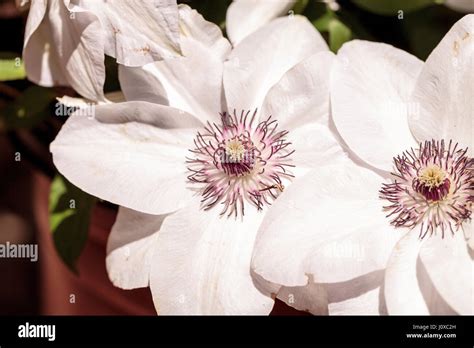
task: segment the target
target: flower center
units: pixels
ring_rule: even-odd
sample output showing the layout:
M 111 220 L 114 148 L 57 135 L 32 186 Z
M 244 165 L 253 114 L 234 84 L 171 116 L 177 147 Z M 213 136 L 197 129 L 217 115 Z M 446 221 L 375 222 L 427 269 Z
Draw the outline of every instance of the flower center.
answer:
M 420 236 L 424 237 L 427 233 L 434 234 L 439 230 L 443 236 L 446 230 L 454 232 L 470 219 L 474 200 L 474 159 L 467 157 L 467 149 L 461 149 L 451 141 L 446 145 L 444 140 L 438 141 L 432 140 L 421 144 L 417 150 L 412 149 L 395 158 L 394 157 L 395 171 L 391 174 L 395 177 L 392 182 L 383 184 L 380 194 L 381 199 L 387 200 L 390 204 L 384 207 L 391 219 L 391 223 L 397 227 L 420 227 Z
M 235 112 L 231 114 L 225 112 L 221 114 L 221 124 L 209 123 L 202 133 L 198 133 L 194 142 L 195 148 L 189 151 L 194 155 L 187 160 L 189 174 L 188 178 L 191 183 L 198 184 L 205 210 L 210 209 L 218 204 L 222 204 L 223 208 L 221 214 L 236 215 L 244 215 L 244 207 L 247 202 L 261 210 L 265 204 L 269 204 L 276 199 L 283 189 L 283 182 L 294 178 L 289 170 L 292 166 L 290 158 L 294 151 L 289 149 L 290 144 L 285 138 L 288 131 L 278 131 L 278 123 L 270 117 L 258 123 L 255 121 L 257 110 L 252 114 L 242 111 L 239 115 Z
M 232 138 L 234 139 L 227 141 L 227 143 L 225 149 L 227 156 L 229 156 L 231 161 L 236 162 L 241 162 L 246 154 L 247 151 L 243 143 L 243 142 L 236 138 Z
M 222 146 L 223 150 L 219 149 L 223 155 L 220 159 L 220 164 L 222 168 L 227 174 L 236 176 L 249 174 L 254 167 L 255 161 L 255 147 L 251 139 L 246 135 L 239 135 L 241 136 L 236 136 L 229 140 L 224 140 Z
M 450 186 L 450 181 L 447 177 L 447 174 L 437 165 L 430 165 L 420 171 L 420 173 L 417 178 L 414 179 L 413 186 L 416 191 L 424 196 L 427 200 L 432 201 L 439 201 L 445 198 L 449 192 Z

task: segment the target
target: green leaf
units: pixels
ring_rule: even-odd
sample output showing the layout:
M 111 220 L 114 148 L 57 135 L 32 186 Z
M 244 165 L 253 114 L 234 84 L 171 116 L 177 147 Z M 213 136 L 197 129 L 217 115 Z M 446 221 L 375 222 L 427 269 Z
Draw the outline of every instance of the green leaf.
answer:
M 328 25 L 329 39 L 329 45 L 332 52 L 336 53 L 343 44 L 351 39 L 352 35 L 350 29 L 340 21 L 335 18 L 330 21 Z
M 312 22 L 313 26 L 321 33 L 327 33 L 324 37 L 328 42 L 330 50 L 336 53 L 345 41 L 349 41 L 352 37 L 352 32 L 347 25 L 345 25 L 333 11 L 326 7 L 325 11 L 315 19 Z
M 438 0 L 353 0 L 354 3 L 361 8 L 368 11 L 379 15 L 383 15 L 387 16 L 396 15 L 401 11 L 405 13 L 413 12 L 434 4 L 438 2 Z
M 8 130 L 20 128 L 29 128 L 35 126 L 45 118 L 51 114 L 50 106 L 57 94 L 51 89 L 38 86 L 31 86 L 24 90 L 23 92 L 15 101 L 11 103 L 2 111 L 1 116 L 2 125 Z
M 317 19 L 312 22 L 316 29 L 321 32 L 327 32 L 329 37 L 328 39 L 330 48 L 335 54 L 342 45 L 344 43 L 352 38 L 352 32 L 332 11 L 328 11 Z
M 24 67 L 23 61 L 19 58 L 11 58 L 7 59 L 1 58 L 0 61 L 0 81 L 7 81 L 24 79 L 26 77 L 26 73 Z
M 323 32 L 328 32 L 329 30 L 329 24 L 335 17 L 334 12 L 330 11 L 328 11 L 323 15 L 321 16 L 317 19 L 312 22 L 312 23 L 318 31 Z
M 49 202 L 50 225 L 53 236 L 54 244 L 59 255 L 64 262 L 73 272 L 77 274 L 76 262 L 82 252 L 87 240 L 88 235 L 91 211 L 95 203 L 96 199 L 81 190 L 70 183 L 61 175 L 56 175 L 52 183 L 50 191 Z

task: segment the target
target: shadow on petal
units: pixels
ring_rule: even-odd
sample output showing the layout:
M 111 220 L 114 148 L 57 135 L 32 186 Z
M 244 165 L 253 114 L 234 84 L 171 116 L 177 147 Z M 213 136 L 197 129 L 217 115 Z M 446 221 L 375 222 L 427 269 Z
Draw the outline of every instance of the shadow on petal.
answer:
M 430 315 L 456 315 L 458 314 L 443 298 L 436 289 L 431 279 L 430 278 L 426 269 L 419 256 L 417 259 L 417 278 L 421 293 L 427 305 Z
M 335 283 L 329 283 L 323 284 L 326 286 L 328 294 L 328 299 L 330 303 L 335 302 L 341 302 L 353 298 L 358 297 L 371 290 L 373 290 L 382 285 L 384 280 L 384 270 L 377 270 L 364 275 L 359 277 L 354 278 L 348 281 L 341 282 Z

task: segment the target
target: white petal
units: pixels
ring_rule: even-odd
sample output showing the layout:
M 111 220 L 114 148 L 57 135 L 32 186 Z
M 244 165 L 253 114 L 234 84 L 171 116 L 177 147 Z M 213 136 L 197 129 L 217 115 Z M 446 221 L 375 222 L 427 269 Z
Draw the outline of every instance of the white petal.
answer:
M 160 45 L 156 43 L 163 34 L 169 39 L 178 40 L 178 15 L 176 3 L 172 1 L 160 1 L 158 11 L 152 1 L 140 2 L 134 7 L 132 2 L 114 2 L 113 6 L 104 1 L 55 0 L 53 1 L 35 1 L 32 5 L 33 10 L 26 29 L 24 53 L 26 70 L 30 79 L 44 86 L 69 85 L 85 98 L 95 101 L 104 101 L 103 86 L 105 79 L 104 52 L 112 56 L 117 56 L 119 61 L 128 64 L 144 64 L 161 57 Z M 136 22 L 145 22 L 152 26 L 145 25 L 135 26 Z M 174 56 L 176 52 L 176 47 L 171 47 Z M 152 35 L 152 40 L 146 39 L 146 35 Z M 134 21 L 137 16 L 141 18 Z
M 49 87 L 56 85 L 68 85 L 67 80 L 62 68 L 57 52 L 54 48 L 55 46 L 52 41 L 51 27 L 46 13 L 47 9 L 47 2 L 43 0 L 32 2 L 30 9 L 25 29 L 25 37 L 24 42 L 23 57 L 28 78 L 35 83 L 40 85 Z
M 208 50 L 193 42 L 183 43 L 183 48 L 194 47 L 187 56 L 170 60 L 166 60 L 147 65 L 142 68 L 120 68 L 120 83 L 127 100 L 142 100 L 166 104 L 196 115 L 202 122 L 219 120 L 219 113 L 226 109 L 222 106 L 222 62 Z
M 462 227 L 463 227 L 463 232 L 467 243 L 471 250 L 474 251 L 474 224 L 471 219 L 471 221 L 465 222 Z
M 153 262 L 150 285 L 158 314 L 268 314 L 272 309 L 273 301 L 269 293 L 262 293 L 253 281 L 250 270 L 250 260 L 256 234 L 263 214 L 252 209 L 248 209 L 243 220 L 219 216 L 219 208 L 204 212 L 199 206 L 196 202 L 166 218 L 158 237 Z
M 309 312 L 314 315 L 382 315 L 387 314 L 383 290 L 384 271 L 380 270 L 345 282 L 327 284 L 320 284 L 312 282 L 312 276 L 306 286 L 285 287 L 272 291 L 277 294 L 277 298 L 284 302 L 289 306 L 301 311 Z
M 409 117 L 410 127 L 417 140 L 421 141 L 441 138 L 454 140 L 464 147 L 469 147 L 472 155 L 474 143 L 473 132 L 474 102 L 473 98 L 474 92 L 474 15 L 467 15 L 455 24 L 429 56 L 417 80 L 411 101 L 412 104 L 418 105 L 418 109 L 413 110 Z
M 83 0 L 71 0 L 69 8 L 74 12 L 78 19 L 87 13 L 88 16 L 97 16 L 101 24 L 101 34 L 104 38 L 105 54 L 116 58 L 118 63 L 130 66 L 140 66 L 164 58 L 172 58 L 180 54 L 179 41 L 178 8 L 175 0 L 139 0 L 117 1 L 97 0 L 93 1 Z
M 107 252 L 106 265 L 109 277 L 114 285 L 123 289 L 133 289 L 148 286 L 152 258 L 155 249 L 158 232 L 164 220 L 167 215 L 152 215 L 140 213 L 126 208 L 120 207 L 117 219 L 110 233 L 107 245 Z
M 140 100 L 169 105 L 186 111 L 194 115 L 204 122 L 210 120 L 219 122 L 219 113 L 225 110 L 222 87 L 222 75 L 223 65 L 222 61 L 230 48 L 229 43 L 222 37 L 222 33 L 218 27 L 211 23 L 206 21 L 195 11 L 186 6 L 180 6 L 180 14 L 182 18 L 181 26 L 188 36 L 182 37 L 181 44 L 184 57 L 166 60 L 147 65 L 141 68 L 132 68 L 119 66 L 119 74 L 121 86 L 127 100 Z M 212 39 L 212 43 L 207 41 Z
M 47 10 L 47 0 L 37 0 L 32 3 L 29 9 L 28 17 L 27 22 L 25 28 L 25 36 L 24 41 L 25 47 L 30 40 L 32 34 L 37 30 L 44 18 Z M 19 6 L 24 6 L 27 4 L 23 3 Z
M 418 282 L 417 269 L 417 262 L 419 253 L 422 243 L 419 239 L 417 231 L 409 231 L 397 244 L 387 264 L 385 280 L 385 296 L 388 312 L 389 314 L 402 315 L 428 315 L 429 311 Z
M 85 117 L 78 111 L 70 117 L 51 146 L 54 162 L 59 171 L 78 187 L 91 194 L 119 205 L 149 214 L 164 214 L 175 210 L 186 205 L 194 194 L 186 187 L 187 177 L 185 158 L 197 131 L 188 127 L 199 124 L 192 116 L 168 107 L 142 102 L 125 103 L 97 106 L 95 110 L 95 118 Z
M 203 125 L 196 117 L 182 110 L 162 105 L 139 101 L 137 102 L 111 103 L 97 106 L 94 115 L 100 122 L 109 123 L 115 123 L 136 122 L 149 124 L 161 129 L 168 129 L 169 130 L 182 128 L 193 129 Z
M 328 295 L 325 285 L 313 283 L 311 279 L 306 285 L 302 286 L 286 287 L 267 281 L 259 275 L 254 272 L 252 272 L 253 279 L 259 289 L 264 289 L 265 292 L 272 294 L 272 297 L 276 296 L 280 301 L 284 302 L 287 306 L 292 307 L 300 311 L 308 312 L 314 315 L 328 315 Z
M 325 284 L 324 285 L 328 294 L 329 310 L 329 315 L 382 315 L 387 313 L 383 291 L 384 279 L 385 270 L 377 270 L 347 281 Z
M 329 80 L 331 68 L 335 55 L 330 52 L 319 52 L 302 61 L 287 72 L 283 76 L 269 91 L 264 101 L 261 114 L 260 112 L 261 117 L 267 117 L 271 115 L 277 120 L 281 128 L 290 130 L 306 123 L 317 122 L 327 125 L 329 120 Z
M 327 46 L 321 36 L 307 19 L 301 16 L 285 17 L 276 19 L 250 35 L 239 44 L 229 56 L 224 69 L 224 86 L 227 105 L 230 110 L 253 109 L 260 107 L 269 89 L 280 80 L 284 73 L 303 60 L 315 53 L 328 50 Z
M 296 151 L 291 155 L 292 162 L 296 166 L 294 172 L 299 172 L 304 169 L 316 169 L 329 163 L 335 164 L 339 160 L 343 160 L 347 157 L 335 136 L 327 126 L 314 122 L 310 122 L 290 131 L 287 137 L 292 144 L 290 147 Z
M 46 56 L 57 57 L 48 64 L 59 64 L 62 76 L 53 75 L 51 85 L 63 84 L 62 77 L 66 79 L 68 84 L 82 96 L 93 101 L 103 100 L 103 86 L 105 79 L 104 54 L 104 39 L 101 33 L 101 25 L 97 18 L 89 13 L 83 13 L 72 16 L 62 1 L 57 0 L 48 2 L 48 8 L 44 24 L 48 29 L 46 33 L 50 42 L 42 48 Z M 52 71 L 56 71 L 58 67 L 54 67 Z
M 474 263 L 463 235 L 460 231 L 453 236 L 449 235 L 442 238 L 438 236 L 429 237 L 423 244 L 420 251 L 420 259 L 434 286 L 443 299 L 459 314 L 474 314 Z
M 205 20 L 200 13 L 186 5 L 180 4 L 179 7 L 179 12 L 180 22 L 179 22 L 181 34 L 181 42 L 185 42 L 193 41 L 198 43 L 206 48 L 214 54 L 223 60 L 229 54 L 231 47 L 229 41 L 225 38 L 223 36 L 221 29 L 215 24 Z M 186 48 L 185 46 L 183 49 L 185 55 L 188 55 L 192 53 L 192 46 Z
M 383 204 L 378 197 L 378 191 L 383 179 L 371 171 L 357 166 L 348 159 L 338 161 L 338 164 L 321 166 L 294 182 L 278 199 L 267 214 L 262 224 L 256 243 L 252 265 L 254 271 L 269 281 L 286 286 L 307 285 L 308 277 L 312 275 L 315 283 L 330 283 L 350 280 L 384 268 L 390 252 L 398 237 L 396 232 L 390 226 L 382 210 Z
M 86 98 L 82 98 L 72 97 L 65 95 L 66 96 L 56 98 L 57 101 L 61 104 L 69 108 L 86 108 L 90 107 L 95 104 L 95 102 L 87 99 Z M 57 105 L 56 103 L 56 107 L 59 107 L 58 103 Z
M 382 315 L 387 314 L 386 311 L 385 304 L 381 295 L 382 292 L 380 287 L 378 287 L 362 292 L 359 296 L 351 295 L 346 300 L 345 298 L 336 302 L 335 300 L 328 305 L 329 311 L 329 315 Z
M 65 95 L 62 97 L 57 97 L 56 100 L 61 104 L 69 108 L 91 108 L 99 105 L 125 102 L 125 97 L 121 91 L 116 91 L 114 92 L 110 92 L 105 94 L 105 101 L 97 103 L 97 102 L 84 98 L 72 97 Z M 59 105 L 57 103 L 56 107 L 57 109 Z
M 291 9 L 296 2 L 295 0 L 268 0 L 264 1 L 254 0 L 234 0 L 227 9 L 226 24 L 226 32 L 234 46 L 247 36 L 278 16 L 285 14 Z
M 119 78 L 121 89 L 123 92 L 127 101 L 145 101 L 157 104 L 169 105 L 167 93 L 157 76 L 148 70 L 155 69 L 151 67 L 146 66 L 142 67 L 128 67 L 121 65 L 118 66 Z
M 363 160 L 374 167 L 388 171 L 392 170 L 392 158 L 416 144 L 409 130 L 407 119 L 407 112 L 411 107 L 407 100 L 411 94 L 415 80 L 422 66 L 422 62 L 415 57 L 403 51 L 386 44 L 355 40 L 343 45 L 338 52 L 333 68 L 331 78 L 331 102 L 333 119 L 338 130 L 349 147 Z
M 448 7 L 452 9 L 460 12 L 469 13 L 474 13 L 474 2 L 471 0 L 445 0 L 443 4 Z

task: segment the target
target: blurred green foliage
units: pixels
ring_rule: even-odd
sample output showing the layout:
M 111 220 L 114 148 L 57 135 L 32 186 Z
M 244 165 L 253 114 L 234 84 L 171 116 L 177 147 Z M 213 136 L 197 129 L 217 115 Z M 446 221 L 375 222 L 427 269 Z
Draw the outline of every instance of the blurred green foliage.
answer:
M 356 5 L 370 12 L 380 15 L 384 15 L 389 16 L 394 15 L 398 15 L 400 10 L 406 13 L 413 12 L 434 4 L 438 0 L 353 0 Z
M 51 186 L 49 200 L 50 226 L 55 246 L 59 255 L 64 262 L 73 272 L 78 273 L 76 263 L 87 241 L 91 211 L 96 201 L 95 198 L 82 191 L 70 183 L 62 176 L 58 174 L 54 179 Z
M 327 10 L 325 14 L 321 16 L 317 19 L 312 22 L 315 28 L 322 33 L 326 33 L 329 47 L 332 51 L 336 53 L 343 44 L 351 39 L 352 35 L 351 31 L 337 16 L 333 11 Z
M 342 45 L 346 42 L 350 40 L 352 36 L 351 30 L 344 24 L 340 20 L 333 18 L 329 23 L 328 27 L 329 37 L 329 47 L 333 52 L 337 52 Z
M 26 74 L 23 62 L 19 57 L 4 58 L 0 56 L 0 81 L 8 81 L 22 79 L 26 78 Z
M 42 121 L 53 113 L 51 105 L 55 100 L 56 94 L 53 89 L 34 85 L 28 87 L 12 102 L 6 105 L 6 106 L 1 112 L 3 129 L 7 130 L 11 130 L 19 128 L 31 128 L 37 125 Z
M 298 0 L 293 7 L 293 12 L 296 14 L 302 14 L 304 11 L 309 2 L 309 0 Z

